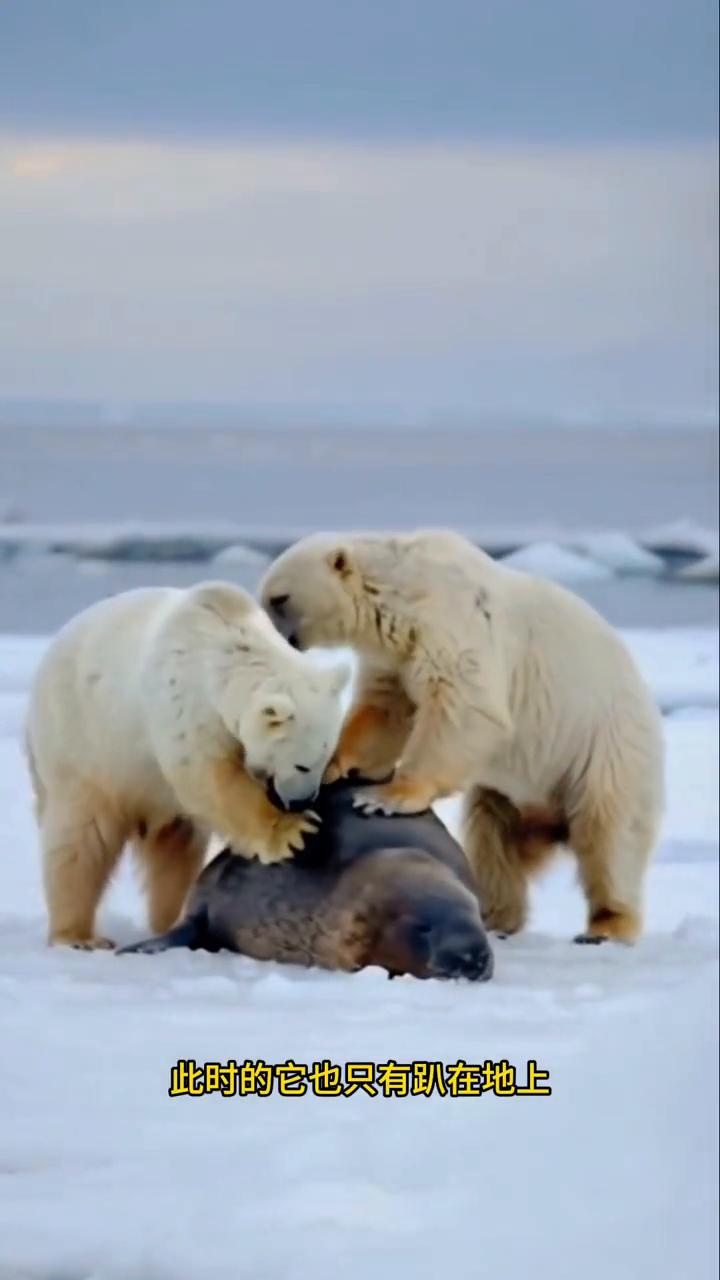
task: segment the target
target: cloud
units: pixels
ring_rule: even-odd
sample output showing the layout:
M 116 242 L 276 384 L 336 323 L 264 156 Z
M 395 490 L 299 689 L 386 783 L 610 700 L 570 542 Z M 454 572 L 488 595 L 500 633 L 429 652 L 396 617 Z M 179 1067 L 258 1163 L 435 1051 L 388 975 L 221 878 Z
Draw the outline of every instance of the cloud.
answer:
M 325 0 L 266 0 L 261 4 L 239 4 L 237 0 L 129 0 L 114 4 L 93 0 L 18 0 L 0 5 L 0 117 L 17 131 L 169 137 L 221 138 L 309 136 L 340 139 L 485 138 L 577 139 L 713 137 L 717 128 L 717 3 L 713 0 L 521 0 L 373 0 L 353 3 Z
M 437 407 L 545 409 L 582 402 L 612 412 L 617 401 L 639 412 L 703 411 L 714 403 L 717 276 L 715 155 L 706 145 L 599 146 L 455 144 L 333 145 L 314 143 L 210 146 L 4 138 L 0 143 L 0 286 L 6 301 L 0 320 L 0 395 L 75 395 L 146 399 L 207 399 L 304 404 L 330 400 L 354 406 L 389 401 L 416 413 Z

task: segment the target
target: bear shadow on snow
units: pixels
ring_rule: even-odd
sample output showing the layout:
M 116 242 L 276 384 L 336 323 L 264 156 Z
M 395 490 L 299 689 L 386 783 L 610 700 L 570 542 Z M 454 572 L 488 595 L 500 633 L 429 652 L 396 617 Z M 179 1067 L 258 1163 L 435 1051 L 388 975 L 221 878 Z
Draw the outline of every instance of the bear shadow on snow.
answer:
M 473 876 L 460 846 L 433 811 L 411 816 L 366 815 L 352 805 L 358 780 L 342 780 L 322 789 L 315 807 L 322 820 L 319 830 L 293 858 L 270 866 L 226 848 L 206 866 L 192 892 L 182 922 L 165 934 L 124 948 L 118 954 L 139 953 L 150 954 L 176 947 L 216 951 L 224 948 L 258 959 L 352 972 L 371 964 L 385 968 L 390 975 L 487 980 L 493 975 L 493 955 L 483 926 Z

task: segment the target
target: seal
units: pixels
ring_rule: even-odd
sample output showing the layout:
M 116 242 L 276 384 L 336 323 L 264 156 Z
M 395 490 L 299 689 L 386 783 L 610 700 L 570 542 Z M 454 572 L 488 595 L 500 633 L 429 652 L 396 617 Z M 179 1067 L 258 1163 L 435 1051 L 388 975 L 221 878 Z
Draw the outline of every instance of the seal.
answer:
M 314 807 L 323 821 L 294 859 L 269 865 L 224 848 L 200 874 L 182 922 L 165 934 L 121 949 L 118 954 L 152 954 L 178 946 L 213 951 L 227 949 L 257 959 L 352 972 L 371 965 L 385 968 L 391 976 L 409 974 L 419 978 L 487 980 L 493 973 L 493 956 L 483 925 L 472 873 L 460 846 L 432 810 L 416 815 L 363 814 L 354 804 L 358 779 L 344 779 L 323 787 Z

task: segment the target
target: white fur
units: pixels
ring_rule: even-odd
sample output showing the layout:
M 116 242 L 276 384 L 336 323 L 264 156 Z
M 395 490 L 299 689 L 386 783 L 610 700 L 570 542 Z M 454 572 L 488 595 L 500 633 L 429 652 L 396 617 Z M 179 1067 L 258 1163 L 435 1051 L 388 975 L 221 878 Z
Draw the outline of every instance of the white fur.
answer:
M 92 606 L 61 630 L 39 668 L 31 695 L 27 738 L 47 865 L 62 850 L 66 864 L 77 858 L 83 830 L 96 830 L 95 855 L 113 860 L 137 824 L 153 833 L 180 817 L 189 819 L 200 842 L 212 828 L 269 860 L 292 852 L 291 841 L 264 848 L 264 837 L 302 831 L 302 818 L 277 812 L 278 832 L 263 829 L 273 812 L 259 783 L 269 777 L 285 803 L 311 801 L 335 746 L 342 719 L 340 694 L 349 676 L 348 670 L 322 671 L 282 640 L 250 595 L 228 584 L 210 583 L 188 590 L 152 589 L 127 592 Z
M 362 663 L 356 705 L 375 702 L 393 710 L 393 683 L 397 690 L 394 730 L 410 705 L 414 713 L 394 760 L 397 780 L 379 794 L 400 796 L 403 780 L 423 779 L 427 801 L 458 790 L 487 789 L 507 796 L 519 813 L 536 807 L 563 813 L 569 823 L 591 905 L 639 911 L 642 876 L 657 833 L 663 798 L 663 758 L 660 716 L 620 636 L 590 606 L 564 588 L 503 566 L 457 535 L 441 530 L 413 534 L 326 536 L 304 539 L 271 565 L 262 587 L 262 600 L 282 629 L 295 634 L 303 645 L 350 643 L 358 649 Z M 602 866 L 601 888 L 589 885 L 599 862 Z M 271 602 L 286 593 L 289 597 L 279 612 Z

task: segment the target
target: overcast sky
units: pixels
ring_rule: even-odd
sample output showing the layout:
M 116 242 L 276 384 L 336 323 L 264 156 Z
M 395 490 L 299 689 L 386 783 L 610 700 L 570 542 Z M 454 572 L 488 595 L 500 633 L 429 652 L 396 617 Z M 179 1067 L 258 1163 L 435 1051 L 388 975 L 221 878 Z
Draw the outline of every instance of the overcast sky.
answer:
M 302 412 L 328 404 L 347 416 L 376 413 L 415 419 L 453 411 L 656 418 L 711 416 L 716 402 L 717 21 L 715 0 L 273 0 L 246 6 L 238 0 L 5 0 L 0 15 L 0 396 L 59 396 L 133 400 L 234 400 Z

